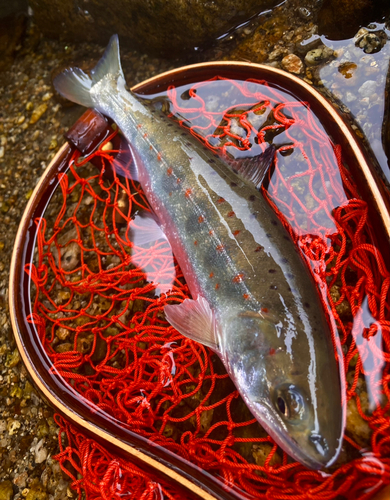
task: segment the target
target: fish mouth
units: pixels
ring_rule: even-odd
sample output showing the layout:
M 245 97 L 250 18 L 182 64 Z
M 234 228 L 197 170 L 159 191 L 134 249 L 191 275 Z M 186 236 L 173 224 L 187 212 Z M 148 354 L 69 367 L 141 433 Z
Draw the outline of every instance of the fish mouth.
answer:
M 339 445 L 336 449 L 330 450 L 324 437 L 317 433 L 313 432 L 309 433 L 305 431 L 306 441 L 304 447 L 291 435 L 285 422 L 279 417 L 268 403 L 251 403 L 251 410 L 259 422 L 274 440 L 288 455 L 308 468 L 315 470 L 326 468 L 332 465 L 336 460 L 341 449 L 342 439 L 339 439 Z

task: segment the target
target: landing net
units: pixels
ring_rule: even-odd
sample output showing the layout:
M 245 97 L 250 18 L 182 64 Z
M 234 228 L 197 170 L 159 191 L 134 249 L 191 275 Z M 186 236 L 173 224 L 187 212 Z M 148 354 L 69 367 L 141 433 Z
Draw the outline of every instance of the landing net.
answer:
M 342 453 L 336 465 L 325 472 L 313 471 L 293 462 L 272 440 L 249 413 L 217 357 L 207 348 L 183 337 L 166 322 L 162 307 L 189 297 L 188 288 L 176 263 L 169 260 L 169 249 L 162 239 L 144 252 L 132 247 L 128 229 L 136 212 L 150 209 L 139 184 L 117 174 L 115 166 L 116 149 L 112 146 L 119 131 L 114 131 L 92 155 L 85 157 L 75 152 L 44 217 L 36 221 L 38 233 L 35 263 L 25 267 L 34 285 L 33 312 L 28 320 L 34 323 L 52 364 L 52 370 L 88 402 L 133 431 L 204 469 L 249 498 L 298 499 L 368 499 L 389 480 L 390 467 L 389 366 L 390 330 L 389 269 L 374 242 L 367 207 L 342 160 L 342 150 L 332 144 L 305 102 L 285 101 L 283 95 L 259 82 L 222 81 L 235 91 L 235 103 L 220 110 L 204 92 L 213 81 L 194 85 L 183 98 L 173 86 L 168 91 L 170 106 L 165 112 L 220 155 L 257 147 L 260 153 L 271 138 L 276 145 L 284 133 L 265 194 L 299 247 L 321 289 L 324 305 L 330 308 L 341 342 L 347 385 L 347 424 Z M 114 456 L 59 416 L 61 452 L 56 456 L 80 496 L 84 490 L 87 498 L 182 498 L 173 488 L 159 483 L 125 459 Z M 155 296 L 155 284 L 146 281 L 152 271 L 161 280 L 174 278 L 173 299 L 169 295 Z M 132 262 L 132 254 L 141 252 L 136 267 Z M 91 159 L 100 161 L 101 171 L 91 165 Z M 108 165 L 113 175 L 107 178 Z

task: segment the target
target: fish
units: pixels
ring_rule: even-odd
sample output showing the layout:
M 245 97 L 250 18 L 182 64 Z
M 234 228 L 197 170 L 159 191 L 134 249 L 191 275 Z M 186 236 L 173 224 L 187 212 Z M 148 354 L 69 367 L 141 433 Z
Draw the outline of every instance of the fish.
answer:
M 184 336 L 212 349 L 221 359 L 229 375 L 252 414 L 273 439 L 288 455 L 308 468 L 317 469 L 329 467 L 337 460 L 342 444 L 345 421 L 341 369 L 335 357 L 331 330 L 317 286 L 291 237 L 261 192 L 263 180 L 273 161 L 276 151 L 274 146 L 264 144 L 263 154 L 232 162 L 220 157 L 157 109 L 154 103 L 131 92 L 127 87 L 120 60 L 118 36 L 114 35 L 99 62 L 89 75 L 79 68 L 68 68 L 54 79 L 54 86 L 61 95 L 81 105 L 94 108 L 114 121 L 128 142 L 132 157 L 129 176 L 139 181 L 154 213 L 154 216 L 138 216 L 137 223 L 151 238 L 166 237 L 186 280 L 191 297 L 179 303 L 170 302 L 163 308 L 168 322 Z

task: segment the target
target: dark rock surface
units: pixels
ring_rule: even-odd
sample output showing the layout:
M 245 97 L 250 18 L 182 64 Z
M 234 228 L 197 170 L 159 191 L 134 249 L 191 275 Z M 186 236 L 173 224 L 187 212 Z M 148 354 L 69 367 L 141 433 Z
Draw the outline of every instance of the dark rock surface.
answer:
M 27 18 L 27 0 L 15 0 L 7 2 L 4 1 L 0 2 L 0 72 L 9 68 L 13 61 L 15 54 L 21 47 L 21 41 L 25 31 Z
M 217 0 L 211 1 L 185 0 L 76 0 L 28 0 L 34 12 L 36 22 L 44 35 L 54 39 L 60 37 L 65 41 L 90 41 L 106 44 L 109 37 L 115 33 L 121 35 L 122 45 L 166 57 L 178 56 L 193 51 L 195 47 L 203 46 L 212 42 L 219 36 L 250 17 L 279 3 L 281 0 Z
M 328 37 L 334 40 L 339 40 L 352 37 L 361 26 L 365 26 L 368 20 L 371 22 L 380 22 L 389 6 L 389 0 L 324 0 L 319 13 L 319 30 Z

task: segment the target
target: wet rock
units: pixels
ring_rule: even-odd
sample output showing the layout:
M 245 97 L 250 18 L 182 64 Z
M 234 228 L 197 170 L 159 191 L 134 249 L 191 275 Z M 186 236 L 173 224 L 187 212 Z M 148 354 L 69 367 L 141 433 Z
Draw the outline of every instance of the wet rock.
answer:
M 319 13 L 318 22 L 319 32 L 325 35 L 329 38 L 339 40 L 348 38 L 352 38 L 360 26 L 369 24 L 370 22 L 381 21 L 385 10 L 388 9 L 388 0 L 324 0 Z
M 346 428 L 347 432 L 351 435 L 354 440 L 362 446 L 366 446 L 369 441 L 372 431 L 369 426 L 367 422 L 363 419 L 358 410 L 357 405 L 355 399 L 350 399 L 347 404 L 347 421 Z
M 346 79 L 348 79 L 352 78 L 357 68 L 356 64 L 351 62 L 347 62 L 342 64 L 338 67 L 338 72 Z
M 145 0 L 90 0 L 86 3 L 76 3 L 72 0 L 30 0 L 36 21 L 43 34 L 54 39 L 60 37 L 67 41 L 92 41 L 105 45 L 112 33 L 118 33 L 121 38 L 121 45 L 130 48 L 140 48 L 144 51 L 168 57 L 173 57 L 206 45 L 255 14 L 271 7 L 280 2 L 276 0 L 216 0 L 212 2 L 207 1 L 189 0 L 185 2 L 178 0 L 165 1 L 157 0 L 143 1 Z
M 366 28 L 361 28 L 355 37 L 355 45 L 360 48 L 366 53 L 369 54 L 378 52 L 386 42 L 386 35 L 383 36 L 381 30 L 377 33 L 373 32 L 369 32 Z
M 26 500 L 46 500 L 48 496 L 46 491 L 43 485 L 36 479 L 34 479 L 28 492 L 26 496 Z
M 0 500 L 11 500 L 13 497 L 13 487 L 11 481 L 7 480 L 0 482 Z
M 283 58 L 281 63 L 283 68 L 287 71 L 291 73 L 297 74 L 301 74 L 303 72 L 304 68 L 303 62 L 301 60 L 297 55 L 293 54 L 289 54 Z
M 256 465 L 264 466 L 267 459 L 273 448 L 272 444 L 266 443 L 260 444 L 254 444 L 252 447 L 252 455 L 255 461 Z M 282 460 L 277 450 L 273 455 L 268 465 L 272 467 L 272 466 L 276 465 L 281 464 Z
M 14 0 L 7 2 L 1 2 L 0 7 L 0 52 L 1 56 L 0 61 L 0 72 L 8 69 L 11 65 L 17 52 L 20 48 L 23 35 L 25 31 L 27 18 L 27 0 Z
M 318 48 L 313 50 L 308 51 L 305 57 L 305 61 L 307 65 L 312 66 L 322 63 L 326 61 L 331 57 L 333 56 L 334 52 L 331 48 L 324 46 L 322 46 Z

